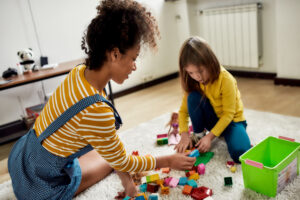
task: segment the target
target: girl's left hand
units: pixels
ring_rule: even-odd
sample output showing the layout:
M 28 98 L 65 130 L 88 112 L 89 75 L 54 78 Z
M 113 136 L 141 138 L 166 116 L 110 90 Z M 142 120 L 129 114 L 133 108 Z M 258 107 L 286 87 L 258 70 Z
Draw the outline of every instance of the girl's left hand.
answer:
M 213 133 L 211 132 L 209 132 L 209 133 L 202 138 L 201 138 L 199 142 L 195 145 L 198 150 L 202 153 L 207 152 L 210 150 L 211 146 L 211 142 L 215 137 Z

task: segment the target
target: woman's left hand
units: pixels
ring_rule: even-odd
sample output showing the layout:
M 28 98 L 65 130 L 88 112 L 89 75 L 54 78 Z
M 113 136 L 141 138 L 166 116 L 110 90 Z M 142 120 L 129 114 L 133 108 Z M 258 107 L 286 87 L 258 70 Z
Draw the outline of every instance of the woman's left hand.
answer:
M 215 137 L 213 133 L 211 132 L 209 132 L 209 133 L 199 140 L 197 144 L 195 145 L 198 150 L 202 153 L 207 152 L 210 150 L 211 146 L 211 142 Z

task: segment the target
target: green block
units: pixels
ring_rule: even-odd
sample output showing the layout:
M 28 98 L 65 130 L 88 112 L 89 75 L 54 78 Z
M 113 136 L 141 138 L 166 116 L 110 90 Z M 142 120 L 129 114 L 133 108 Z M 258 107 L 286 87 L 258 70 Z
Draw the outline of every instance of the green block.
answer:
M 160 138 L 162 139 L 158 139 L 157 142 L 158 145 L 168 144 L 168 138 Z
M 197 166 L 202 163 L 205 164 L 207 164 L 214 155 L 214 153 L 212 152 L 208 152 L 204 153 L 200 153 L 200 154 L 199 158 L 198 156 L 194 165 L 195 166 Z

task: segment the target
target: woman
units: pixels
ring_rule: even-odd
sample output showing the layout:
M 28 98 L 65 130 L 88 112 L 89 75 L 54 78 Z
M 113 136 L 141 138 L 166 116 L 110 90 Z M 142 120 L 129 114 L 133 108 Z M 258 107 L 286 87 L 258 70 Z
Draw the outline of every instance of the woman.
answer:
M 106 99 L 106 95 L 103 90 L 110 79 L 121 85 L 136 68 L 135 61 L 139 54 L 141 45 L 147 44 L 152 48 L 156 48 L 156 39 L 159 34 L 155 19 L 144 7 L 135 1 L 127 0 L 107 0 L 101 2 L 97 9 L 98 13 L 88 26 L 86 34 L 83 38 L 82 47 L 87 54 L 86 63 L 78 66 L 71 71 L 62 84 L 58 87 L 49 100 L 31 130 L 16 143 L 9 157 L 8 165 L 14 191 L 18 199 L 70 199 L 77 194 L 106 177 L 113 169 L 117 171 L 125 190 L 125 195 L 132 196 L 136 195 L 136 189 L 133 181 L 128 173 L 155 169 L 165 167 L 182 170 L 191 168 L 195 162 L 195 158 L 190 158 L 185 154 L 177 154 L 166 156 L 156 157 L 135 156 L 127 155 L 123 145 L 116 132 L 122 122 L 120 117 L 116 110 Z

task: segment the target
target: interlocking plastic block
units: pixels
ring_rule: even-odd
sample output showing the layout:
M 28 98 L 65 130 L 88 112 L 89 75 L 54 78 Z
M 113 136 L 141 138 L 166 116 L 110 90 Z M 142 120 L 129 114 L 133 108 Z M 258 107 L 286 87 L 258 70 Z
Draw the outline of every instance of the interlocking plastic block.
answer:
M 190 180 L 194 179 L 192 180 L 198 180 L 199 178 L 199 174 L 197 173 L 192 174 L 191 177 L 190 175 L 188 179 Z
M 180 180 L 176 178 L 172 178 L 170 182 L 169 181 L 169 186 L 173 187 L 173 188 L 177 186 L 179 181 Z
M 156 184 L 160 185 L 164 183 L 164 180 L 162 179 L 160 179 L 156 181 Z
M 205 165 L 202 163 L 198 165 L 198 169 L 197 170 L 200 175 L 203 175 L 205 172 Z
M 162 168 L 162 173 L 169 173 L 170 172 L 170 168 Z
M 147 200 L 147 198 L 145 194 L 146 193 L 140 193 L 136 195 L 138 196 L 134 199 L 139 200 Z
M 205 153 L 201 153 L 199 157 L 197 157 L 196 161 L 194 165 L 194 166 L 198 166 L 200 163 L 207 164 L 214 155 L 214 153 L 212 152 L 207 152 Z
M 236 172 L 236 167 L 234 166 L 233 165 L 230 169 L 231 172 L 234 173 Z
M 206 198 L 207 197 L 212 195 L 212 190 L 206 187 L 202 186 L 198 188 L 194 188 L 191 193 L 191 197 L 197 200 L 201 200 Z
M 134 198 L 136 199 L 134 200 L 146 200 L 144 196 L 138 196 Z
M 134 151 L 133 150 L 132 155 L 138 156 L 139 155 L 138 151 Z
M 197 184 L 195 180 L 188 180 L 187 184 L 193 187 L 193 188 L 197 188 Z
M 233 182 L 232 184 L 232 177 L 224 177 L 224 185 L 227 186 L 232 186 Z
M 191 171 L 186 172 L 186 177 L 192 176 L 191 175 L 196 173 L 197 172 L 193 170 Z
M 146 192 L 147 188 L 147 184 L 146 183 L 139 186 L 139 190 L 142 192 Z
M 181 177 L 179 180 L 178 186 L 179 185 L 186 185 L 188 180 L 188 178 L 186 177 Z
M 159 134 L 157 135 L 157 139 L 163 138 L 167 138 L 168 136 L 167 132 L 166 134 Z
M 161 194 L 163 194 L 168 195 L 169 193 L 169 187 L 163 187 L 165 186 L 161 187 Z
M 200 156 L 200 154 L 198 150 L 196 149 L 192 151 L 189 155 L 189 157 L 196 157 Z
M 122 200 L 130 200 L 132 198 L 128 196 L 127 196 Z
M 189 185 L 185 185 L 182 192 L 183 194 L 190 195 L 191 191 L 192 191 L 193 187 Z
M 158 191 L 159 187 L 160 186 L 154 183 L 150 183 L 148 184 L 147 185 L 147 191 L 152 193 L 156 193 Z
M 158 193 L 154 193 L 149 195 L 148 200 L 159 200 L 159 197 Z
M 159 138 L 161 139 L 157 139 L 157 144 L 160 145 L 168 144 L 168 138 Z
M 147 183 L 152 182 L 154 182 L 160 179 L 159 176 L 159 174 L 154 174 L 152 175 L 146 176 L 146 179 Z
M 172 179 L 172 177 L 168 177 L 164 179 L 164 184 L 167 186 L 169 186 L 169 184 Z

